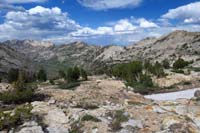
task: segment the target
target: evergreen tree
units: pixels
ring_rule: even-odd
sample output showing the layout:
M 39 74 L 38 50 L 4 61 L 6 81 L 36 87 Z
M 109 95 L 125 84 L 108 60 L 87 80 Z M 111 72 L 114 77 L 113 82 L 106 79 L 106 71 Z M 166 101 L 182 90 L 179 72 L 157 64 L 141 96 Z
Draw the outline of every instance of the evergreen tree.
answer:
M 175 69 L 181 69 L 187 66 L 188 64 L 189 66 L 189 62 L 188 62 L 181 58 L 180 58 L 174 62 L 173 67 Z
M 37 79 L 42 82 L 45 82 L 47 79 L 47 75 L 45 70 L 43 69 L 42 69 L 38 72 L 37 77 Z
M 83 79 L 84 80 L 88 80 L 87 73 L 84 69 L 81 69 L 81 76 Z
M 80 75 L 80 71 L 78 67 L 76 65 L 73 69 L 73 75 L 72 76 L 74 81 L 77 81 L 79 79 Z
M 70 67 L 69 69 L 68 67 L 67 74 L 66 78 L 68 82 L 72 82 L 73 80 L 73 68 Z
M 15 81 L 17 81 L 19 73 L 19 70 L 17 69 L 13 69 L 13 68 L 9 70 L 8 75 L 8 82 L 11 83 Z

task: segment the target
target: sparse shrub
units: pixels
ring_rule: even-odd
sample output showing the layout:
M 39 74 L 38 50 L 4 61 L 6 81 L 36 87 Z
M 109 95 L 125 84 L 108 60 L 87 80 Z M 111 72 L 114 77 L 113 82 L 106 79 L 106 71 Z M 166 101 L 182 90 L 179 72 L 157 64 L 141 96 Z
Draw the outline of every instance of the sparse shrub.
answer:
M 168 60 L 166 59 L 162 61 L 162 65 L 165 69 L 169 69 L 170 68 L 170 64 Z
M 111 116 L 113 120 L 112 119 L 111 125 L 110 125 L 113 131 L 117 131 L 121 129 L 121 123 L 125 122 L 129 120 L 129 116 L 125 115 L 124 112 L 125 111 L 119 110 L 117 111 L 110 115 L 113 115 Z
M 96 122 L 100 122 L 102 121 L 97 118 L 91 115 L 84 115 L 81 119 L 81 121 L 91 121 Z
M 0 100 L 4 102 L 5 103 L 11 104 L 12 103 L 21 103 L 28 102 L 32 101 L 32 99 L 34 95 L 34 90 L 32 89 L 26 89 L 22 91 L 18 90 L 10 91 L 2 93 L 0 93 Z
M 41 82 L 45 82 L 47 79 L 47 75 L 45 70 L 44 69 L 40 69 L 37 75 L 37 79 Z
M 78 103 L 76 107 L 77 108 L 82 108 L 86 110 L 91 110 L 99 108 L 96 104 L 90 102 L 82 101 Z
M 184 83 L 183 81 L 183 85 L 189 85 L 193 84 L 189 81 L 185 81 Z
M 6 112 L 7 113 L 3 112 L 0 111 L 0 130 L 6 129 L 10 129 L 22 124 L 26 121 L 31 120 L 32 116 L 31 112 L 32 108 L 32 106 L 30 105 L 22 105 L 24 106 L 17 107 L 14 111 L 14 113 Z
M 143 76 L 142 74 L 140 78 L 140 82 L 143 86 L 144 84 L 144 87 L 153 87 L 153 82 L 150 76 L 145 74 Z
M 171 71 L 173 72 L 183 74 L 184 74 L 184 71 L 180 69 L 175 69 Z
M 51 85 L 55 85 L 55 84 L 54 80 L 50 79 L 49 81 Z
M 149 68 L 149 70 L 151 73 L 159 78 L 165 76 L 164 70 L 162 66 L 159 62 L 157 62 L 153 65 L 151 66 L 153 67 Z

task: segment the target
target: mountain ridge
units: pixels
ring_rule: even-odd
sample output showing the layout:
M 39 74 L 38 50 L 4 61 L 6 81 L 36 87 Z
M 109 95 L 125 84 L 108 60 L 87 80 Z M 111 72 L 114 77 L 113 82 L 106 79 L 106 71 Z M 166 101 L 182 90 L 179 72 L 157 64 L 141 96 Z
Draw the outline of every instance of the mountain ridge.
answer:
M 173 32 L 162 36 L 158 38 L 146 38 L 138 42 L 131 45 L 125 46 L 110 45 L 101 47 L 103 46 L 90 45 L 84 42 L 79 41 L 67 44 L 56 45 L 52 43 L 48 42 L 44 42 L 29 40 L 25 40 L 19 41 L 21 40 L 9 41 L 3 42 L 3 44 L 12 48 L 28 57 L 28 58 L 41 64 L 44 66 L 47 65 L 47 67 L 51 66 L 56 70 L 57 68 L 62 69 L 66 67 L 76 65 L 81 66 L 89 70 L 116 64 L 129 62 L 133 60 L 149 60 L 153 62 L 158 61 L 160 62 L 167 58 L 171 62 L 172 62 L 179 57 L 181 57 L 187 60 L 191 61 L 191 60 L 195 61 L 193 65 L 199 67 L 200 65 L 199 56 L 200 58 L 200 32 L 175 31 Z

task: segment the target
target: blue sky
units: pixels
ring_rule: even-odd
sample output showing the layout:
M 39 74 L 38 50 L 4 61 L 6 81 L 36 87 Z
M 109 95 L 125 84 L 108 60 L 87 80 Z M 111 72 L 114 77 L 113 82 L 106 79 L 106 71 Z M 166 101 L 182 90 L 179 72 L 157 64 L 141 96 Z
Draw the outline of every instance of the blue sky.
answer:
M 176 30 L 200 31 L 200 2 L 197 0 L 0 0 L 0 41 L 15 39 L 33 39 L 47 41 L 51 41 L 57 43 L 67 43 L 75 41 L 84 41 L 91 44 L 108 45 L 106 44 L 128 45 L 147 37 L 158 37 L 173 31 Z

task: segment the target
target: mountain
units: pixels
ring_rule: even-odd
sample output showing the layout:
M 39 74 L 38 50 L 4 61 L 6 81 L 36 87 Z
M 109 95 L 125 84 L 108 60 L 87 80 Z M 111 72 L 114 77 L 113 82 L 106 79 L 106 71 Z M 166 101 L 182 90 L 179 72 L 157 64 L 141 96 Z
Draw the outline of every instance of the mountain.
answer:
M 11 47 L 20 53 L 24 54 L 31 60 L 39 63 L 49 71 L 55 71 L 59 69 L 63 69 L 69 66 L 77 65 L 83 67 L 87 69 L 94 69 L 105 66 L 109 66 L 115 64 L 121 63 L 128 62 L 135 59 L 148 60 L 153 62 L 157 61 L 161 61 L 167 59 L 172 62 L 179 57 L 183 58 L 190 61 L 193 60 L 194 62 L 193 66 L 200 67 L 200 32 L 175 31 L 167 35 L 165 35 L 159 38 L 146 38 L 134 44 L 125 47 L 121 46 L 117 46 L 111 45 L 102 47 L 93 45 L 89 45 L 83 42 L 76 42 L 68 44 L 56 45 L 50 42 L 46 42 L 30 40 L 15 40 L 3 42 L 4 45 Z
M 199 67 L 200 65 L 200 32 L 192 32 L 180 31 L 176 31 L 166 35 L 165 35 L 159 38 L 147 38 L 136 43 L 132 45 L 130 45 L 124 48 L 124 52 L 119 53 L 114 56 L 119 58 L 112 58 L 112 63 L 128 62 L 128 61 L 136 59 L 149 60 L 153 62 L 157 61 L 161 61 L 165 59 L 167 59 L 172 62 L 176 59 L 180 57 L 184 58 L 185 60 L 192 61 L 193 59 L 194 63 L 193 66 Z
M 8 46 L 4 45 L 0 43 L 0 76 L 5 76 L 5 75 L 9 70 L 11 68 L 20 69 L 30 71 L 34 71 L 34 63 L 29 60 L 24 54 L 20 53 L 12 48 Z

